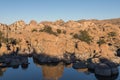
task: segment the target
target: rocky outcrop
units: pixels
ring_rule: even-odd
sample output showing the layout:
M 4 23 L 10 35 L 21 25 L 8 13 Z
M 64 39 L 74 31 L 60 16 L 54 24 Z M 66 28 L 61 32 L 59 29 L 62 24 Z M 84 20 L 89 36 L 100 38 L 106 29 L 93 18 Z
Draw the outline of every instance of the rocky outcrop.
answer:
M 109 60 L 112 60 L 119 63 L 120 61 L 116 55 L 117 53 L 118 55 L 119 51 L 117 51 L 120 47 L 120 37 L 120 29 L 118 25 L 116 24 L 108 23 L 101 20 L 93 20 L 75 21 L 72 20 L 65 22 L 63 20 L 59 20 L 54 22 L 45 21 L 40 23 L 38 23 L 34 20 L 30 21 L 29 25 L 28 23 L 27 25 L 24 21 L 20 20 L 10 25 L 0 24 L 0 53 L 1 57 L 3 54 L 9 54 L 13 52 L 23 55 L 31 55 L 34 53 L 39 55 L 43 54 L 46 56 L 59 59 L 59 60 L 63 60 L 67 63 L 74 62 L 75 60 L 88 61 L 89 59 L 100 58 L 105 58 Z M 40 60 L 41 60 L 44 62 L 41 57 L 40 56 Z M 67 53 L 67 57 L 65 56 Z M 74 54 L 74 57 L 73 55 L 71 54 Z

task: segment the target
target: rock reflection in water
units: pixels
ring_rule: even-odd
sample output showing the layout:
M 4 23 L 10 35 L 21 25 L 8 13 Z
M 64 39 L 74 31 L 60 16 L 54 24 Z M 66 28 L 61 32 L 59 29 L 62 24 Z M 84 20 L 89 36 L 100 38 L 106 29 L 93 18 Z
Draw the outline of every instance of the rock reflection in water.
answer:
M 82 68 L 84 69 L 75 69 L 79 72 L 85 72 L 83 73 L 88 72 L 88 69 L 86 68 Z
M 88 69 L 89 68 L 83 68 L 75 69 L 73 68 L 73 64 L 66 65 L 66 64 L 62 62 L 58 63 L 41 63 L 34 59 L 30 58 L 29 59 L 30 64 L 24 64 L 23 66 L 23 64 L 17 68 L 17 65 L 15 70 L 12 68 L 8 67 L 0 68 L 0 80 L 16 80 L 20 78 L 22 79 L 20 80 L 116 80 L 120 80 L 120 79 L 118 79 L 117 79 L 118 75 L 108 77 L 104 77 L 96 75 L 94 75 L 94 70 L 92 74 Z M 25 69 L 27 70 L 22 70 Z M 14 76 L 15 75 L 17 76 Z
M 64 70 L 64 68 L 63 64 L 59 64 L 55 66 L 53 66 L 43 65 L 42 68 L 42 75 L 43 73 L 44 80 L 59 80 L 60 76 L 61 78 Z
M 42 63 L 41 65 L 40 62 L 36 61 L 38 60 L 33 59 L 34 63 L 39 67 L 41 67 L 42 70 L 43 80 L 59 80 L 60 78 L 60 76 L 61 78 L 64 70 L 64 64 L 62 62 L 58 63 L 44 64 Z
M 0 68 L 0 77 L 3 76 L 4 72 L 8 69 L 6 68 Z
M 74 64 L 71 64 L 67 65 L 62 62 L 58 63 L 50 63 L 48 64 L 44 63 L 44 64 L 39 62 L 35 59 L 33 59 L 35 64 L 40 67 L 41 67 L 42 70 L 43 80 L 61 80 L 63 77 L 63 72 L 65 68 L 67 68 L 72 69 L 73 65 Z M 118 75 L 111 76 L 107 77 L 99 76 L 100 75 L 95 75 L 96 79 L 97 80 L 116 80 L 118 76 Z M 84 68 L 74 69 L 73 67 L 73 69 L 78 71 L 78 73 L 84 73 L 87 77 L 87 75 L 90 76 L 91 74 L 91 71 L 88 70 L 88 68 Z M 93 71 L 92 71 L 93 74 L 95 72 Z M 71 73 L 69 74 L 73 74 L 75 73 Z M 85 76 L 84 79 L 86 80 Z

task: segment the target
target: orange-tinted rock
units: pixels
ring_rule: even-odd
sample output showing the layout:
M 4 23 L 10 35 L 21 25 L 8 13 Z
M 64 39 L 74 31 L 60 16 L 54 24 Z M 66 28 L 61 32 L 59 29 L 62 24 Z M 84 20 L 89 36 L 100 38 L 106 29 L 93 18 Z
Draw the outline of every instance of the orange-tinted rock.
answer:
M 45 21 L 38 24 L 37 22 L 33 20 L 28 24 L 21 20 L 22 21 L 18 21 L 10 25 L 0 24 L 0 31 L 3 33 L 2 38 L 0 35 L 0 39 L 4 39 L 3 41 L 8 37 L 11 38 L 16 39 L 18 43 L 13 47 L 13 46 L 10 42 L 10 46 L 11 50 L 9 52 L 6 47 L 6 43 L 1 42 L 3 43 L 3 44 L 0 49 L 0 54 L 2 55 L 3 53 L 8 54 L 12 52 L 17 50 L 18 47 L 19 49 L 18 53 L 21 54 L 30 54 L 33 52 L 37 52 L 35 53 L 40 54 L 42 53 L 50 56 L 54 56 L 62 58 L 64 53 L 75 53 L 75 56 L 80 59 L 86 60 L 96 55 L 101 55 L 99 56 L 107 58 L 109 59 L 115 57 L 115 55 L 117 48 L 120 48 L 120 29 L 119 25 L 112 20 L 113 21 L 91 20 L 85 20 L 80 22 L 78 21 L 72 21 L 65 22 L 62 20 L 54 21 L 56 22 Z M 87 31 L 90 36 L 92 40 L 89 44 L 79 38 L 81 36 L 78 36 L 78 38 L 74 38 L 74 34 L 76 34 L 80 35 L 80 30 L 85 31 L 83 30 Z M 101 40 L 101 39 L 105 41 L 104 43 L 98 44 L 99 40 Z M 52 28 L 45 29 L 46 26 Z M 81 37 L 86 38 L 88 38 L 84 35 Z

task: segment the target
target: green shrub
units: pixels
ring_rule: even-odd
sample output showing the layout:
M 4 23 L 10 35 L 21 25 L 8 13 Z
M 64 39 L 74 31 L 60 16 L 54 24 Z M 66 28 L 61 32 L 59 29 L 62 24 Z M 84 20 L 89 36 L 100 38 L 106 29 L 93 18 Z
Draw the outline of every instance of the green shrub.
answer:
M 15 45 L 19 42 L 15 39 L 13 38 L 8 38 L 8 43 L 13 44 L 11 45 Z
M 117 35 L 116 32 L 109 32 L 108 35 L 109 37 L 113 37 Z
M 47 26 L 44 28 L 45 33 L 46 32 L 51 33 L 53 32 L 51 27 Z
M 96 43 L 100 45 L 99 46 L 105 43 L 106 43 L 104 39 L 98 39 L 100 40 Z
M 80 40 L 85 42 L 89 44 L 92 40 L 92 39 L 88 32 L 86 31 L 80 31 L 80 34 L 74 34 L 73 37 Z
M 73 36 L 74 38 L 79 39 L 79 35 L 78 34 L 74 34 Z
M 0 44 L 1 42 L 6 43 L 7 41 L 2 32 L 0 30 Z
M 0 45 L 2 42 L 7 44 L 7 43 L 15 45 L 19 42 L 15 39 L 13 38 L 8 38 L 4 37 L 2 32 L 0 30 Z
M 57 36 L 57 33 L 52 31 L 52 28 L 49 26 L 45 26 L 44 29 L 43 29 L 38 32 L 46 32 L 50 34 L 54 34 L 53 35 Z
M 66 34 L 66 31 L 64 29 L 63 34 Z
M 37 32 L 37 29 L 33 29 L 32 32 Z
M 57 29 L 57 33 L 60 34 L 61 32 L 61 30 L 59 29 Z
M 70 33 L 70 35 L 73 35 L 73 33 Z
M 0 38 L 1 38 L 3 34 L 0 30 Z
M 3 43 L 8 44 L 6 43 L 10 44 L 15 45 L 19 43 L 19 41 L 13 38 L 7 38 L 3 37 L 2 40 Z
M 1 41 L 4 43 L 8 43 L 8 39 L 4 37 L 3 36 Z

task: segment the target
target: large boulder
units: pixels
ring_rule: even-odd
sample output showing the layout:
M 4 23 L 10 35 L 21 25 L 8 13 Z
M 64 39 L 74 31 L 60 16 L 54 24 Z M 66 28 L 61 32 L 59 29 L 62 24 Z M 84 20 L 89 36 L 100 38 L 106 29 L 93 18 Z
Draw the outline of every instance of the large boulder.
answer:
M 96 65 L 95 69 L 95 73 L 96 75 L 105 76 L 111 76 L 116 75 L 120 72 L 119 71 L 116 64 L 112 62 L 106 62 L 104 63 L 100 63 Z
M 115 75 L 119 73 L 118 67 L 116 63 L 110 62 L 109 63 L 108 61 L 104 63 L 107 64 L 111 69 L 111 75 Z
M 105 63 L 101 63 L 97 65 L 96 64 L 95 70 L 95 74 L 102 76 L 111 76 L 111 71 L 110 67 L 106 64 Z

